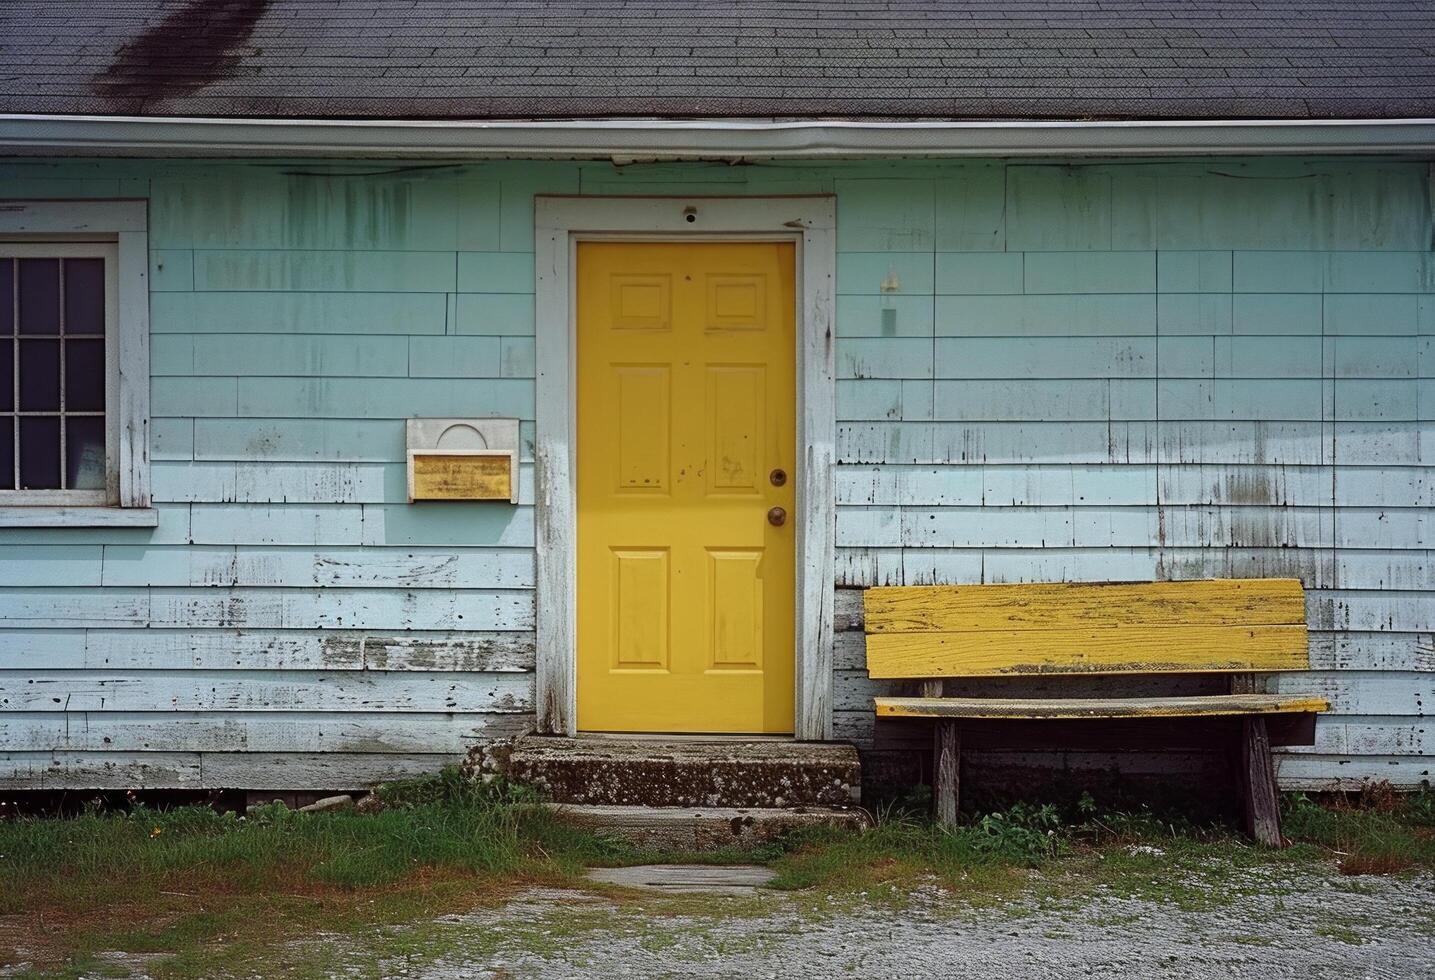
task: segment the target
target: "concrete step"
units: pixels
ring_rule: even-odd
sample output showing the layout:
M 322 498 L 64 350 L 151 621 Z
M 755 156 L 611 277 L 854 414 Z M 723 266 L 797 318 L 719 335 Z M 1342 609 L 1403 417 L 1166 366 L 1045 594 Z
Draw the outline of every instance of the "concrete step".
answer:
M 529 736 L 516 740 L 499 769 L 509 780 L 532 786 L 554 803 L 620 806 L 782 808 L 798 806 L 841 807 L 859 802 L 860 760 L 854 746 L 840 743 L 808 743 L 774 739 L 749 740 L 655 737 L 582 736 L 575 738 Z
M 870 817 L 862 809 L 831 807 L 756 808 L 711 807 L 702 808 L 594 805 L 561 805 L 553 808 L 561 818 L 578 826 L 625 839 L 641 847 L 674 851 L 708 852 L 734 848 L 743 849 L 769 842 L 790 831 L 821 825 L 857 830 L 871 825 Z
M 770 868 L 750 865 L 675 865 L 671 864 L 589 869 L 585 877 L 595 882 L 633 889 L 673 894 L 699 893 L 733 895 L 752 895 L 775 879 L 777 873 Z

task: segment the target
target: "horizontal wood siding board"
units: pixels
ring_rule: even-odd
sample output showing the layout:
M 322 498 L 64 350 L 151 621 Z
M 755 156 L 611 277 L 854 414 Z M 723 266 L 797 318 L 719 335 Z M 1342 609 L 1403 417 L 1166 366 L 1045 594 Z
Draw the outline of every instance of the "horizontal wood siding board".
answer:
M 108 751 L 94 752 L 0 751 L 0 790 L 37 790 L 74 788 L 97 789 L 143 789 L 147 788 L 206 789 L 200 770 L 200 754 L 196 752 L 137 753 Z
M 181 752 L 134 753 L 113 752 L 0 752 L 0 790 L 58 789 L 79 787 L 89 789 L 176 789 L 341 790 L 366 789 L 386 781 L 430 774 L 445 766 L 462 760 L 463 756 L 455 753 L 353 754 L 337 757 L 328 753 Z
M 1406 755 L 1386 752 L 1354 755 L 1278 753 L 1275 761 L 1278 784 L 1284 789 L 1292 791 L 1322 792 L 1359 790 L 1370 783 L 1385 781 L 1400 789 L 1414 790 L 1427 787 L 1435 781 L 1435 763 L 1429 755 Z
M 874 633 L 866 642 L 867 667 L 873 678 L 901 678 L 1096 673 L 1113 674 L 1272 671 L 1304 670 L 1309 666 L 1305 625 L 1269 626 L 1114 625 L 1105 628 L 1066 626 L 1052 629 L 974 630 L 959 632 Z
M 1190 582 L 1091 584 L 1082 583 L 871 588 L 864 597 L 866 630 L 872 634 L 1009 630 L 1048 630 L 1085 627 L 1179 625 L 1217 626 L 1304 625 L 1305 603 L 1299 580 L 1213 580 Z
M 222 752 L 201 754 L 202 779 L 206 788 L 245 788 L 287 790 L 325 790 L 366 789 L 382 782 L 431 775 L 444 767 L 463 762 L 464 754 L 431 752 L 406 754 L 386 753 L 381 754 L 353 753 L 337 756 L 327 753 L 257 753 Z
M 531 630 L 534 624 L 534 597 L 531 590 L 391 590 L 375 595 L 370 590 L 258 588 L 154 589 L 112 587 L 103 589 L 15 589 L 0 591 L 0 620 L 19 628 L 185 628 L 197 630 L 230 628 L 279 629 L 346 628 L 388 630 L 422 629 Z
M 343 754 L 462 753 L 479 740 L 520 735 L 531 727 L 532 717 L 524 714 L 462 713 L 405 714 L 401 713 L 243 712 L 74 712 L 0 712 L 0 742 L 11 752 L 279 752 L 334 753 L 339 765 Z
M 457 551 L 431 547 L 381 551 L 359 548 L 245 547 L 222 545 L 156 546 L 106 545 L 102 554 L 99 584 L 110 586 L 152 586 L 169 587 L 208 586 L 309 588 L 318 587 L 432 589 L 475 588 L 533 589 L 534 584 L 533 557 L 526 549 L 466 549 Z M 65 578 L 65 570 L 84 575 L 75 561 L 34 562 L 39 575 L 26 584 L 41 586 L 82 584 Z
M 531 672 L 536 664 L 533 631 L 430 631 L 290 630 L 157 628 L 103 629 L 0 630 L 0 671 L 51 670 L 99 671 L 106 670 L 246 670 Z
M 147 672 L 32 670 L 0 672 L 0 712 L 17 711 L 224 712 L 245 711 L 288 712 L 486 712 L 525 713 L 533 710 L 533 675 L 524 673 L 342 671 L 331 673 L 299 670 L 247 671 L 156 670 Z

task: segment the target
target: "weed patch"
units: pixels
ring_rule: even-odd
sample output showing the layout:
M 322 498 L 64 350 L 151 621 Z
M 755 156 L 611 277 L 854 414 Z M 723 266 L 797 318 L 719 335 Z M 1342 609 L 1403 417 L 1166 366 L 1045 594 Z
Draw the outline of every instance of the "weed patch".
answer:
M 1370 785 L 1354 798 L 1339 797 L 1317 800 L 1301 795 L 1286 798 L 1284 829 L 1290 839 L 1318 847 L 1336 856 L 1341 872 L 1351 876 L 1395 873 L 1416 867 L 1435 868 L 1435 836 L 1427 832 L 1435 816 L 1435 793 L 1428 790 L 1415 794 L 1395 794 L 1386 783 Z

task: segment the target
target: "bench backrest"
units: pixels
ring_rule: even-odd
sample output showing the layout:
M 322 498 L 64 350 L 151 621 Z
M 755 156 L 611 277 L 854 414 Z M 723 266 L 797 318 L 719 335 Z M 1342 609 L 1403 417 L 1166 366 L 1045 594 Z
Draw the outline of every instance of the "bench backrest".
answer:
M 1308 669 L 1308 653 L 1304 598 L 1301 582 L 1291 579 L 1233 579 L 1154 583 L 1062 584 L 889 587 L 867 589 L 864 598 L 868 672 L 874 678 L 984 677 L 1001 675 L 1256 672 Z

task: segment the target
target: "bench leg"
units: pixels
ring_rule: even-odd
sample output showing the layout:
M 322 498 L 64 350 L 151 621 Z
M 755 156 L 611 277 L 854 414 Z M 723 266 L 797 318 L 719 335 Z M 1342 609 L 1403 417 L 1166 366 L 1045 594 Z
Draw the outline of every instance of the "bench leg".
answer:
M 955 720 L 938 720 L 935 727 L 934 746 L 934 798 L 937 823 L 944 827 L 956 827 L 959 802 L 959 783 L 960 739 L 958 724 Z
M 1246 832 L 1262 845 L 1279 848 L 1283 846 L 1280 824 L 1277 793 L 1266 719 L 1259 717 L 1242 718 L 1241 753 L 1241 778 L 1243 786 L 1245 825 Z

